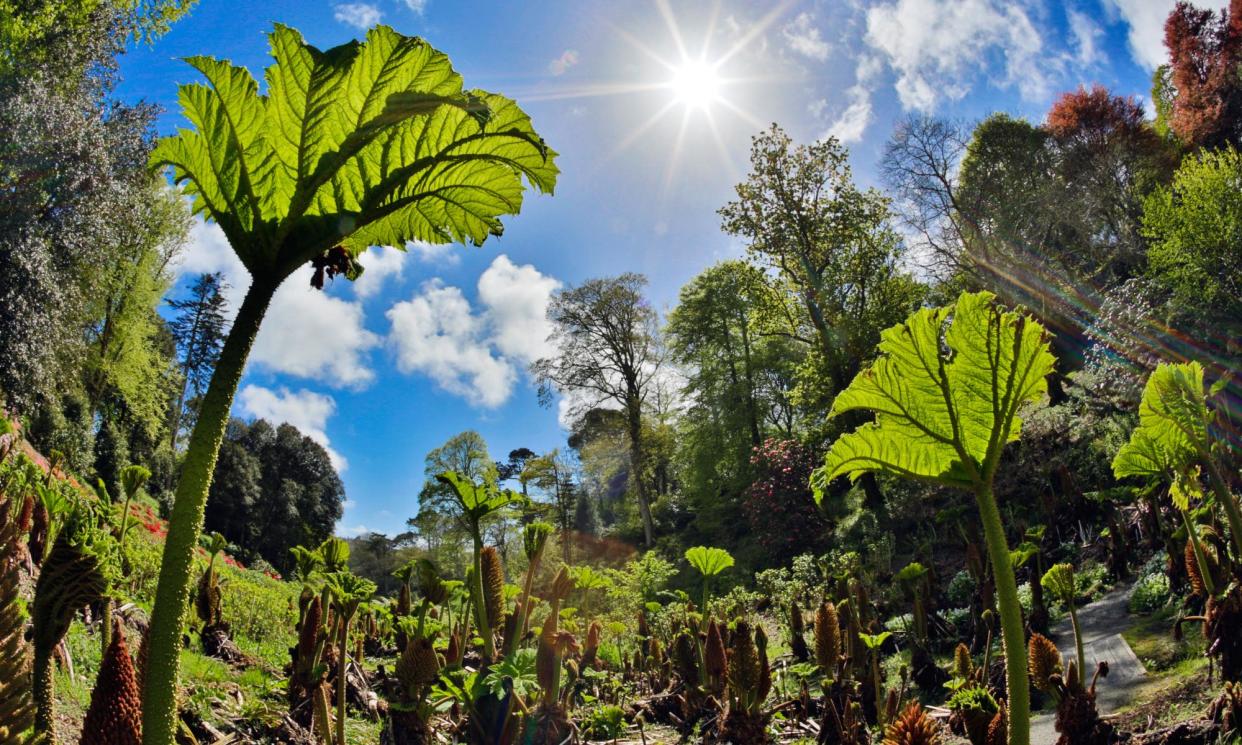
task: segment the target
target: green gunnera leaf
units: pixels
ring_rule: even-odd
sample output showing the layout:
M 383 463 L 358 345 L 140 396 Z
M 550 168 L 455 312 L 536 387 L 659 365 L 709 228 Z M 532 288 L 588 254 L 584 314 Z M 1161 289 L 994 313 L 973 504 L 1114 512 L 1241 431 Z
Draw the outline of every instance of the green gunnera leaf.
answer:
M 905 322 L 882 332 L 878 359 L 837 396 L 831 412 L 833 417 L 852 410 L 872 411 L 876 419 L 837 439 L 811 481 L 816 500 L 821 501 L 827 484 L 842 475 L 854 479 L 867 472 L 881 472 L 969 490 L 986 479 L 1005 444 L 1019 437 L 1021 423 L 1017 413 L 1022 407 L 1043 397 L 1054 362 L 1043 326 L 1024 315 L 1003 309 L 989 292 L 963 293 L 953 306 L 916 311 Z
M 1180 364 L 1160 363 L 1147 380 L 1139 410 L 1140 420 L 1129 441 L 1119 450 L 1112 464 L 1116 477 L 1139 476 L 1172 478 L 1175 472 L 1184 471 L 1208 450 L 1208 412 L 1204 395 L 1204 369 L 1196 362 Z
M 466 91 L 447 57 L 419 38 L 405 36 L 384 25 L 371 29 L 362 43 L 354 41 L 323 51 L 307 44 L 296 30 L 278 24 L 269 37 L 274 63 L 266 69 L 264 92 L 247 69 L 207 56 L 186 59 L 207 81 L 180 87 L 180 107 L 193 128 L 160 140 L 151 157 L 152 167 L 172 166 L 175 179 L 193 199 L 194 210 L 216 220 L 252 276 L 288 272 L 337 245 L 357 254 L 371 245 L 404 246 L 407 241 L 479 243 L 502 232 L 501 216 L 519 212 L 526 184 L 550 194 L 558 174 L 553 153 L 535 132 L 527 115 L 510 99 L 483 91 Z

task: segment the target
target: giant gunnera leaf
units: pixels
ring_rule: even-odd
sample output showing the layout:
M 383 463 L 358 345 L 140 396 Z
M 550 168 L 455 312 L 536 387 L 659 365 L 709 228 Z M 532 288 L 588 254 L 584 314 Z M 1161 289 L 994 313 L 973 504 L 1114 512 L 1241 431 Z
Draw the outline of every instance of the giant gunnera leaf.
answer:
M 1046 377 L 1055 365 L 1043 326 L 1022 314 L 1004 310 L 990 293 L 963 293 L 953 306 L 915 311 L 905 322 L 882 332 L 878 359 L 835 398 L 831 416 L 858 409 L 873 412 L 876 419 L 837 439 L 811 481 L 818 502 L 827 484 L 841 475 L 854 479 L 867 472 L 881 472 L 966 489 L 989 482 L 1003 445 L 1017 438 L 1020 430 L 1019 409 L 1046 394 Z
M 1187 468 L 1208 451 L 1208 411 L 1204 394 L 1204 370 L 1196 361 L 1182 364 L 1160 363 L 1147 380 L 1139 410 L 1140 420 L 1130 439 L 1118 452 L 1112 464 L 1115 475 L 1119 478 L 1130 476 L 1169 477 Z
M 371 29 L 363 43 L 352 42 L 323 51 L 305 43 L 298 31 L 278 24 L 269 38 L 275 63 L 266 69 L 264 92 L 247 69 L 207 56 L 187 59 L 207 82 L 180 86 L 179 97 L 183 113 L 194 127 L 160 140 L 151 157 L 153 167 L 172 166 L 175 178 L 192 197 L 194 209 L 217 222 L 252 276 L 282 276 L 337 245 L 356 254 L 374 244 L 401 247 L 410 240 L 440 243 L 468 240 L 476 244 L 502 232 L 500 216 L 519 212 L 526 182 L 542 192 L 552 192 L 558 173 L 552 152 L 535 132 L 527 115 L 510 99 L 483 91 L 466 91 L 447 57 L 420 38 L 403 36 L 385 25 Z

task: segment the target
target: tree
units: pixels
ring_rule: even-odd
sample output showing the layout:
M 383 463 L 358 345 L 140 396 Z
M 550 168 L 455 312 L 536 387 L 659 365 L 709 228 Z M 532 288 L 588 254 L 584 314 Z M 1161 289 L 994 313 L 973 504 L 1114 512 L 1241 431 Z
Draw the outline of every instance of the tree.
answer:
M 1168 128 L 1184 142 L 1194 147 L 1215 148 L 1229 144 L 1242 145 L 1242 84 L 1237 71 L 1242 61 L 1242 2 L 1231 0 L 1228 9 L 1217 14 L 1210 10 L 1196 8 L 1190 2 L 1178 2 L 1166 20 L 1164 41 L 1169 54 L 1167 85 L 1161 85 L 1162 78 L 1158 76 L 1154 99 L 1163 103 Z
M 897 124 L 886 146 L 880 165 L 880 173 L 894 198 L 894 205 L 904 223 L 916 234 L 918 251 L 928 258 L 928 267 L 940 281 L 950 281 L 957 273 L 970 270 L 962 255 L 967 229 L 964 221 L 969 211 L 960 201 L 959 167 L 970 141 L 970 129 L 961 122 L 922 115 L 912 115 Z
M 994 494 L 994 481 L 1005 445 L 1020 436 L 1019 410 L 1043 399 L 1054 363 L 1043 327 L 1029 318 L 1000 308 L 992 294 L 962 294 L 954 306 L 916 311 L 906 322 L 884 331 L 878 359 L 858 376 L 833 404 L 833 416 L 855 409 L 874 413 L 875 419 L 836 440 L 811 480 L 815 499 L 822 502 L 825 486 L 840 475 L 853 479 L 873 471 L 972 493 L 978 506 L 997 592 L 1006 661 L 1010 745 L 1026 745 L 1029 741 L 1029 692 L 1023 620 L 1009 547 Z
M 571 534 L 574 529 L 574 519 L 578 497 L 572 478 L 572 465 L 563 453 L 557 448 L 548 453 L 529 460 L 523 473 L 523 484 L 529 483 L 549 497 L 556 516 L 556 524 L 560 531 L 563 558 L 566 563 L 570 563 L 570 552 Z
M 187 393 L 192 390 L 195 399 L 202 398 L 222 349 L 228 326 L 226 300 L 223 293 L 226 286 L 220 273 L 206 273 L 199 276 L 190 287 L 188 297 L 166 301 L 175 314 L 169 325 L 180 357 L 181 383 L 177 401 L 173 409 L 169 437 L 171 446 L 175 450 L 183 424 Z
M 1232 268 L 1242 263 L 1242 194 L 1237 187 L 1242 174 L 1242 156 L 1231 147 L 1221 151 L 1199 153 L 1184 160 L 1169 186 L 1152 192 L 1144 203 L 1143 230 L 1151 245 L 1148 255 L 1148 275 L 1169 300 L 1161 310 L 1161 334 L 1144 336 L 1145 343 L 1159 342 L 1153 351 L 1160 356 L 1197 360 L 1211 369 L 1213 377 L 1237 369 L 1240 355 L 1235 341 L 1242 332 L 1242 280 Z M 1242 381 L 1225 374 L 1222 414 L 1227 420 L 1223 435 L 1235 453 L 1242 444 Z
M 145 187 L 145 197 L 136 199 L 126 217 L 130 230 L 117 236 L 105 266 L 91 278 L 87 311 L 93 320 L 86 333 L 87 351 L 83 374 L 84 384 L 94 412 L 106 418 L 125 417 L 134 429 L 141 429 L 148 439 L 160 441 L 174 384 L 174 364 L 165 347 L 165 323 L 156 310 L 171 281 L 168 265 L 180 250 L 189 225 L 189 214 L 179 196 L 160 182 L 151 179 Z
M 196 0 L 23 0 L 0 0 L 0 74 L 10 74 L 29 65 L 56 65 L 62 74 L 83 73 L 88 66 L 79 55 L 63 55 L 66 48 L 96 32 L 101 22 L 114 28 L 111 33 L 123 41 L 127 36 L 150 42 L 167 31 L 172 23 L 189 12 Z
M 205 529 L 222 534 L 238 547 L 241 557 L 250 560 L 260 557 L 285 574 L 293 569 L 291 549 L 299 545 L 317 545 L 332 536 L 335 525 L 342 515 L 345 491 L 325 449 L 291 425 L 283 424 L 274 428 L 262 418 L 251 423 L 235 419 L 230 423 L 217 462 L 205 517 Z
M 793 385 L 804 356 L 798 344 L 771 330 L 770 316 L 779 312 L 774 296 L 778 293 L 761 270 L 741 260 L 730 260 L 709 267 L 681 289 L 678 305 L 671 311 L 666 331 L 671 357 L 685 377 L 674 437 L 678 478 L 693 515 L 694 540 L 737 547 L 746 542 L 754 546 L 743 509 L 744 494 L 754 478 L 751 454 L 771 432 L 791 432 L 793 422 L 788 420 Z
M 746 239 L 749 255 L 787 282 L 802 302 L 829 379 L 835 390 L 842 390 L 869 356 L 881 330 L 902 317 L 919 299 L 914 281 L 899 269 L 901 241 L 892 225 L 888 199 L 873 189 L 862 191 L 853 183 L 847 152 L 834 137 L 809 145 L 796 145 L 785 132 L 775 125 L 752 140 L 751 172 L 745 182 L 736 186 L 737 199 L 719 210 L 725 232 Z M 796 323 L 789 333 L 797 336 Z
M 356 256 L 373 244 L 403 248 L 409 240 L 480 243 L 504 230 L 500 217 L 518 212 L 527 185 L 549 193 L 557 180 L 553 156 L 514 101 L 489 92 L 465 92 L 447 57 L 423 41 L 381 26 L 371 30 L 364 43 L 352 42 L 324 52 L 307 44 L 295 30 L 279 25 L 270 36 L 274 63 L 266 70 L 266 96 L 247 70 L 213 58 L 195 57 L 187 60 L 209 82 L 182 86 L 181 102 L 192 127 L 159 141 L 150 161 L 153 168 L 170 167 L 198 211 L 215 220 L 252 278 L 208 386 L 190 439 L 172 512 L 152 618 L 144 693 L 144 743 L 167 745 L 172 737 L 179 640 L 190 580 L 189 572 L 216 457 L 236 388 L 258 328 L 278 286 L 301 266 L 314 261 L 323 272 L 357 276 Z
M 47 58 L 0 74 L 0 124 L 8 144 L 0 155 L 0 188 L 6 196 L 0 210 L 0 387 L 8 406 L 27 414 L 42 406 L 60 407 L 62 395 L 84 385 L 81 376 L 88 353 L 94 358 L 93 406 L 108 383 L 119 384 L 140 415 L 149 416 L 160 371 L 152 339 L 155 322 L 153 310 L 168 250 L 176 243 L 183 204 L 145 171 L 155 110 L 147 105 L 129 106 L 109 100 L 112 63 L 124 45 L 124 37 L 103 13 L 73 37 L 47 41 Z M 6 23 L 21 23 L 19 15 L 0 15 L 0 42 Z M 71 60 L 81 68 L 72 74 L 62 66 Z
M 627 273 L 617 277 L 588 280 L 579 286 L 557 291 L 547 314 L 555 326 L 551 339 L 557 350 L 555 356 L 536 360 L 531 369 L 539 384 L 540 398 L 547 406 L 553 393 L 586 395 L 588 403 L 578 408 L 579 414 L 606 402 L 619 406 L 624 411 L 629 448 L 630 485 L 637 499 L 646 545 L 652 546 L 654 535 L 648 483 L 644 480 L 645 456 L 642 427 L 644 406 L 664 360 L 657 324 L 657 314 L 642 295 L 647 279 L 639 274 Z

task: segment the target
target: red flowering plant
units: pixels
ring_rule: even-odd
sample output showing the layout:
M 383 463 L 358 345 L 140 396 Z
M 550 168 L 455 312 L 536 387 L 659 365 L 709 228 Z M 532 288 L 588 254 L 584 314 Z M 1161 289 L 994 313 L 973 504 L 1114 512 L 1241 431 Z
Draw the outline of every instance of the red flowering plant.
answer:
M 820 460 L 814 451 L 795 440 L 769 438 L 754 450 L 751 460 L 758 476 L 744 494 L 744 510 L 753 533 L 773 561 L 783 561 L 812 550 L 819 545 L 829 526 L 825 518 L 815 505 L 809 484 L 810 475 Z

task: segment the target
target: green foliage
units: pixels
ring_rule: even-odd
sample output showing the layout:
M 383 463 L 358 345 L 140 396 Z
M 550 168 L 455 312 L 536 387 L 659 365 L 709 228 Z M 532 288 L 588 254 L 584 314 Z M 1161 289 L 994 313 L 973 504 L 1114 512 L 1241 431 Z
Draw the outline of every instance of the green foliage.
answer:
M 880 345 L 881 356 L 839 395 L 833 405 L 833 416 L 857 409 L 874 411 L 877 419 L 836 440 L 812 482 L 817 502 L 830 481 L 842 475 L 855 479 L 865 472 L 875 471 L 973 491 L 981 483 L 990 483 L 1003 446 L 1017 438 L 1021 427 L 1018 410 L 1042 396 L 1054 363 L 1042 326 L 1024 316 L 1001 309 L 989 293 L 963 294 L 954 306 L 916 311 L 907 322 L 884 331 Z
M 685 554 L 686 560 L 705 578 L 710 578 L 733 566 L 734 562 L 733 557 L 723 548 L 698 546 L 687 550 Z
M 626 730 L 625 713 L 619 706 L 608 704 L 592 707 L 586 711 L 580 724 L 583 736 L 595 740 L 613 740 L 620 737 Z
M 521 496 L 512 490 L 502 489 L 490 480 L 478 482 L 467 476 L 450 471 L 436 475 L 436 479 L 441 483 L 450 487 L 460 509 L 465 517 L 472 525 L 477 526 L 485 517 L 521 500 Z
M 329 537 L 342 513 L 345 496 L 344 486 L 323 446 L 289 424 L 272 425 L 262 418 L 249 423 L 235 419 L 229 424 L 214 471 L 204 518 L 204 530 L 221 532 L 238 548 L 238 556 L 250 563 L 261 558 L 286 573 L 293 569 L 289 550 L 298 545 L 314 545 Z
M 329 574 L 336 574 L 344 571 L 348 568 L 350 553 L 349 544 L 343 539 L 335 537 L 330 537 L 323 542 L 316 551 L 324 562 L 324 570 Z
M 1242 288 L 1236 273 L 1223 268 L 1238 266 L 1242 258 L 1242 193 L 1237 186 L 1242 174 L 1242 155 L 1231 147 L 1223 150 L 1203 151 L 1185 159 L 1175 175 L 1172 184 L 1151 194 L 1144 203 L 1143 232 L 1150 242 L 1148 254 L 1149 274 L 1173 291 L 1183 307 L 1209 310 L 1216 319 L 1223 320 L 1240 307 Z
M 505 695 L 505 687 L 511 683 L 514 693 L 529 701 L 531 695 L 540 691 L 536 671 L 536 653 L 534 649 L 522 648 L 508 655 L 491 667 L 482 684 L 494 695 L 499 697 Z
M 1164 607 L 1172 597 L 1168 576 L 1163 570 L 1144 575 L 1136 582 L 1127 605 L 1131 613 L 1142 614 L 1154 613 Z

